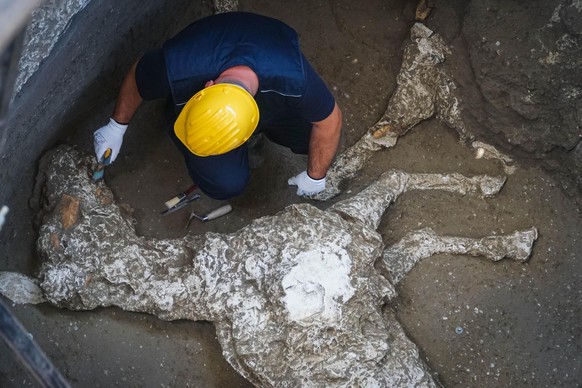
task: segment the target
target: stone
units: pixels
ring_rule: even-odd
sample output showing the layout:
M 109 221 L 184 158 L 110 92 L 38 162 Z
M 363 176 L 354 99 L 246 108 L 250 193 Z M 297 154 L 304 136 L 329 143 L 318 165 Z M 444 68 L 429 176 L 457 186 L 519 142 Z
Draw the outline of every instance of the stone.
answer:
M 441 253 L 477 256 L 484 256 L 492 261 L 498 261 L 504 258 L 509 258 L 523 262 L 529 259 L 532 252 L 533 244 L 538 236 L 537 229 L 533 227 L 527 230 L 514 232 L 513 234 L 501 236 L 493 236 L 477 239 L 437 235 L 432 229 L 427 228 L 410 233 L 397 243 L 384 250 L 382 261 L 390 274 L 393 284 L 398 284 L 413 267 L 423 259 Z
M 13 302 L 17 304 L 36 304 L 46 302 L 43 293 L 38 284 L 38 280 L 31 278 L 19 273 L 0 271 L 0 293 Z

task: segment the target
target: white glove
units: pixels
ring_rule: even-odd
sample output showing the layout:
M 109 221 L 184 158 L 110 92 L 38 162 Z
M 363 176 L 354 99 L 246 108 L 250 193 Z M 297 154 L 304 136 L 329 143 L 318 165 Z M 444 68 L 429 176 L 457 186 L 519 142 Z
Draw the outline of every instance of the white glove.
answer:
M 100 161 L 108 147 L 111 149 L 111 163 L 115 160 L 121 148 L 123 137 L 128 125 L 119 124 L 114 119 L 110 119 L 109 123 L 94 132 L 94 146 L 97 160 Z
M 325 189 L 325 176 L 321 179 L 317 180 L 310 178 L 306 171 L 305 171 L 293 177 L 288 180 L 288 185 L 297 185 L 297 195 L 302 196 L 308 196 L 317 194 Z

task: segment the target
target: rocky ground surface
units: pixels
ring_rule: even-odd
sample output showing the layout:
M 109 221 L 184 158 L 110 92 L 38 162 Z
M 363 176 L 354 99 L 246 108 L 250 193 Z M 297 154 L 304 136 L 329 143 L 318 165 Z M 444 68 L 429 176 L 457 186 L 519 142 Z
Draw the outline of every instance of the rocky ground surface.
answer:
M 548 138 L 538 137 L 536 141 L 522 141 L 517 167 L 498 196 L 486 199 L 464 197 L 449 193 L 413 192 L 403 195 L 384 217 L 379 229 L 385 244 L 392 244 L 411 231 L 427 226 L 442 234 L 476 237 L 535 226 L 540 232 L 529 263 L 490 261 L 443 255 L 426 260 L 413 269 L 399 286 L 395 313 L 409 336 L 419 347 L 438 379 L 447 387 L 540 386 L 576 387 L 582 379 L 581 306 L 582 278 L 579 194 L 571 183 L 524 155 L 526 148 Z M 223 359 L 211 323 L 183 321 L 165 322 L 151 316 L 108 309 L 79 313 L 43 305 L 11 307 L 49 356 L 74 386 L 186 386 L 199 387 L 250 386 Z M 413 24 L 416 2 L 368 0 L 361 2 L 278 2 L 242 0 L 240 8 L 280 18 L 298 29 L 305 53 L 332 88 L 344 113 L 345 127 L 342 149 L 352 144 L 384 114 L 401 64 L 402 46 Z M 163 202 L 190 184 L 179 156 L 162 131 L 161 103 L 144 104 L 126 138 L 122 155 L 106 172 L 106 180 L 119 202 L 132 209 L 138 234 L 164 239 L 209 231 L 234 232 L 258 217 L 275 214 L 289 204 L 303 202 L 286 183 L 288 177 L 302 170 L 306 160 L 268 143 L 264 165 L 255 170 L 247 193 L 231 202 L 235 211 L 219 220 L 185 229 L 188 210 L 160 218 Z M 477 88 L 464 87 L 467 82 L 495 72 L 498 64 L 478 59 L 478 35 L 467 16 L 496 9 L 497 24 L 491 23 L 484 41 L 510 45 L 518 29 L 501 2 L 438 2 L 427 24 L 455 47 L 456 78 L 469 96 L 475 123 L 491 125 L 492 133 L 506 133 L 508 126 L 496 127 L 494 117 L 504 125 L 499 108 L 504 106 L 503 77 L 497 78 L 498 89 L 491 83 L 480 98 Z M 322 209 L 360 190 L 389 168 L 411 172 L 458 172 L 464 174 L 504 174 L 503 166 L 496 160 L 475 159 L 474 151 L 458 141 L 458 133 L 432 118 L 411 129 L 394 148 L 377 152 L 340 197 L 329 202 L 311 202 Z M 0 354 L 0 385 L 10 387 L 31 385 L 31 380 L 3 350 Z M 34 242 L 34 229 L 10 236 L 27 249 L 13 250 L 6 269 L 35 268 L 35 257 L 21 257 Z M 105 121 L 112 104 L 85 121 L 86 128 L 61 140 L 90 152 L 90 132 Z M 536 7 L 529 1 L 529 13 L 520 13 L 519 23 L 534 23 L 537 32 L 552 21 L 558 3 Z M 561 137 L 562 144 L 546 151 L 563 156 L 577 144 L 571 130 Z M 202 212 L 218 205 L 205 197 L 192 207 Z M 565 17 L 566 22 L 554 22 L 576 37 L 575 22 Z M 554 171 L 563 171 L 560 161 L 576 160 L 565 157 L 553 162 Z M 540 120 L 538 133 L 551 133 Z M 91 17 L 81 14 L 74 22 L 81 23 Z M 503 53 L 520 53 L 509 46 Z M 515 40 L 514 46 L 530 44 Z M 566 8 L 577 2 L 564 2 Z

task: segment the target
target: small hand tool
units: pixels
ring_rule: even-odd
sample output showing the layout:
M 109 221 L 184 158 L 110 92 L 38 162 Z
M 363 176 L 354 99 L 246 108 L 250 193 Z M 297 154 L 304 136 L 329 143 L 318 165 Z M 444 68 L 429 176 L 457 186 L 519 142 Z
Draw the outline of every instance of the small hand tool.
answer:
M 110 148 L 107 148 L 106 150 L 99 161 L 97 167 L 92 176 L 93 181 L 97 181 L 103 178 L 104 174 L 104 171 L 105 167 L 111 163 L 111 158 L 112 152 Z
M 197 187 L 198 186 L 194 184 L 184 191 L 179 193 L 174 197 L 167 201 L 165 203 L 166 208 L 169 209 L 175 206 L 187 198 L 195 191 Z
M 172 213 L 180 209 L 181 209 L 190 203 L 200 198 L 199 194 L 191 194 L 188 196 L 184 197 L 171 207 L 166 209 L 159 214 L 164 215 Z
M 189 219 L 187 224 L 186 229 L 188 229 L 193 219 L 197 219 L 203 222 L 207 222 L 208 221 L 213 220 L 229 213 L 232 211 L 232 206 L 229 204 L 225 204 L 213 210 L 207 214 L 202 216 L 192 212 Z

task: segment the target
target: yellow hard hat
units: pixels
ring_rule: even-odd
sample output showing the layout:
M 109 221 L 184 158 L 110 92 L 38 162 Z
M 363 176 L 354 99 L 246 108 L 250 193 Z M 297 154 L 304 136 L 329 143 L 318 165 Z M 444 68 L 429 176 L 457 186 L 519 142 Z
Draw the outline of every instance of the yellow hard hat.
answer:
M 194 154 L 201 157 L 223 154 L 238 147 L 248 140 L 258 125 L 259 117 L 258 107 L 253 97 L 243 88 L 237 85 L 225 83 L 219 83 L 203 89 L 194 95 L 187 103 L 178 117 L 174 125 L 174 131 L 178 139 Z

